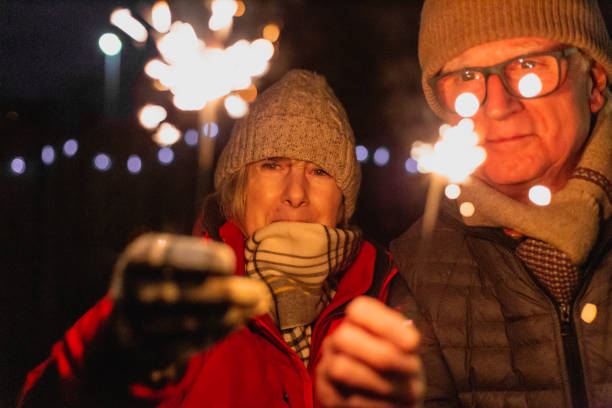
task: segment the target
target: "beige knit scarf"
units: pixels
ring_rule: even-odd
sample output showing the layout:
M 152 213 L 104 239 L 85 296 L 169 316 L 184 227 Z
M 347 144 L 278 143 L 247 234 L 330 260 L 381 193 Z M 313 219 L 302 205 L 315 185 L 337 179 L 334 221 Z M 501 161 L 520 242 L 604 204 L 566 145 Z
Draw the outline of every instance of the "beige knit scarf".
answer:
M 496 226 L 509 228 L 552 245 L 566 254 L 574 265 L 579 266 L 585 262 L 597 239 L 600 223 L 610 218 L 612 210 L 612 102 L 608 96 L 608 101 L 598 115 L 596 123 L 579 162 L 572 176 L 563 189 L 553 194 L 550 205 L 543 207 L 521 203 L 506 196 L 493 189 L 475 177 L 463 186 L 459 202 L 471 201 L 477 210 L 472 217 L 464 218 L 465 224 L 473 226 Z
M 245 243 L 246 275 L 262 280 L 268 285 L 273 300 L 270 314 L 282 333 L 285 340 L 298 354 L 307 365 L 310 348 L 311 325 L 329 303 L 335 292 L 335 285 L 330 283 L 334 277 L 348 269 L 355 259 L 361 246 L 361 234 L 356 230 L 332 228 L 319 224 L 295 222 L 276 222 L 256 231 Z

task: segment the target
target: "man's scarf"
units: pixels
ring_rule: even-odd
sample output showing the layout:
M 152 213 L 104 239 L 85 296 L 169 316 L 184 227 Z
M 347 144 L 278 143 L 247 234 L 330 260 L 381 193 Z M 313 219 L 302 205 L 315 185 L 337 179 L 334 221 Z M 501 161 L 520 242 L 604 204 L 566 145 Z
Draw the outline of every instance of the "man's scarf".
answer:
M 331 282 L 351 266 L 361 246 L 361 236 L 359 232 L 351 230 L 332 228 L 319 224 L 295 222 L 276 222 L 256 231 L 245 243 L 245 258 L 247 275 L 264 281 L 269 287 L 273 300 L 270 314 L 283 334 L 284 339 L 300 356 L 307 365 L 310 348 L 311 325 L 329 303 L 335 292 L 335 285 Z
M 612 100 L 608 99 L 607 103 L 598 115 L 597 121 L 586 144 L 580 160 L 570 179 L 563 189 L 553 194 L 551 202 L 548 206 L 541 207 L 525 204 L 512 199 L 491 188 L 473 176 L 462 190 L 459 202 L 471 201 L 476 209 L 474 216 L 464 219 L 465 225 L 478 226 L 497 226 L 511 229 L 529 237 L 517 246 L 517 254 L 536 277 L 549 291 L 558 303 L 569 304 L 579 286 L 580 280 L 580 269 L 587 259 L 597 239 L 601 222 L 609 219 L 612 213 L 612 141 Z

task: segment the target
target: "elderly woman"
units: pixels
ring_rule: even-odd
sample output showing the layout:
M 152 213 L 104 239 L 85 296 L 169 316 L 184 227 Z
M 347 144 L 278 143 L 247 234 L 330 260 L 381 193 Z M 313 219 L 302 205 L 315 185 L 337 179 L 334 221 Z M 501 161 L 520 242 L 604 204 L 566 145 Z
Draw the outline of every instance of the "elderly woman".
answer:
M 304 70 L 293 70 L 259 96 L 247 116 L 237 122 L 218 162 L 215 175 L 216 192 L 206 199 L 202 218 L 193 232 L 230 245 L 237 259 L 235 273 L 263 282 L 272 300 L 266 313 L 254 318 L 207 350 L 192 356 L 184 373 L 175 383 L 158 388 L 133 383 L 122 393 L 116 385 L 107 393 L 114 379 L 88 372 L 105 364 L 88 364 L 88 349 L 97 347 L 95 338 L 113 312 L 113 302 L 107 298 L 81 319 L 54 348 L 51 358 L 29 376 L 21 402 L 22 406 L 34 406 L 50 388 L 58 392 L 53 399 L 84 406 L 102 405 L 119 399 L 148 406 L 173 407 L 274 407 L 278 406 L 307 407 L 318 405 L 313 390 L 313 373 L 319 359 L 323 340 L 340 322 L 350 301 L 361 294 L 384 299 L 387 285 L 395 270 L 386 252 L 363 240 L 358 229 L 350 226 L 349 221 L 354 211 L 360 182 L 360 169 L 355 156 L 354 137 L 345 112 L 323 77 Z M 403 325 L 399 314 L 383 324 L 393 328 L 399 340 L 416 337 L 411 326 Z M 399 378 L 395 375 L 380 381 L 383 388 Z

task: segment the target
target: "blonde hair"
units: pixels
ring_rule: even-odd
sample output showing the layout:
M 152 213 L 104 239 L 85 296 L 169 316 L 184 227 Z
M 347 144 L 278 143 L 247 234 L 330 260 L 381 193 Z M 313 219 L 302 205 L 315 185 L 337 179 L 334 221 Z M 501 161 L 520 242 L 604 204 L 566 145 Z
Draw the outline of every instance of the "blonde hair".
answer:
M 222 215 L 229 221 L 236 223 L 244 232 L 244 221 L 246 213 L 246 197 L 248 178 L 248 166 L 244 166 L 226 178 L 221 182 L 217 191 L 219 195 L 219 204 Z

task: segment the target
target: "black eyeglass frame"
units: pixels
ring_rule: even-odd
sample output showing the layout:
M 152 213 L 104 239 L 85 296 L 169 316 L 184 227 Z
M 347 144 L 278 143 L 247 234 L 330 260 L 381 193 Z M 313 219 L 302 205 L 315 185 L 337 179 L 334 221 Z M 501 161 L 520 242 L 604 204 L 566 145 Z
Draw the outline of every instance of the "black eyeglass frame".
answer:
M 484 77 L 485 81 L 484 96 L 482 101 L 480 102 L 481 106 L 485 103 L 487 96 L 487 88 L 489 76 L 493 74 L 497 75 L 508 93 L 513 96 L 522 99 L 535 99 L 547 96 L 557 91 L 561 84 L 562 74 L 561 60 L 566 58 L 571 55 L 581 51 L 575 47 L 571 47 L 560 50 L 542 52 L 520 55 L 491 66 L 470 67 L 466 67 L 439 75 L 434 76 L 428 80 L 428 84 L 432 89 L 440 107 L 450 113 L 457 113 L 442 103 L 438 94 L 437 82 L 445 77 L 468 71 L 475 71 L 481 73 Z M 551 91 L 531 97 L 521 95 L 513 91 L 507 83 L 504 73 L 505 66 L 514 61 L 522 59 L 526 59 L 539 56 L 552 56 L 557 60 L 558 74 L 557 85 Z

